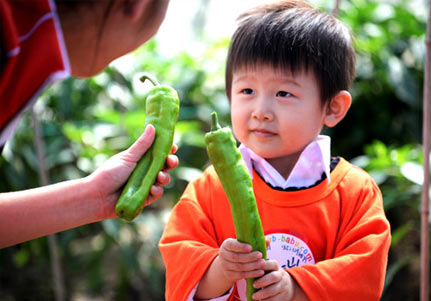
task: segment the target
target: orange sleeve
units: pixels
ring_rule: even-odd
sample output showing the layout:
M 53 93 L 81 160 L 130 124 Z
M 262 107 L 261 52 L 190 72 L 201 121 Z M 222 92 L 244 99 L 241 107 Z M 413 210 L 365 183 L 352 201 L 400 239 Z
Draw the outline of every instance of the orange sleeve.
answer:
M 337 235 L 337 242 L 333 258 L 321 261 L 316 264 L 293 268 L 287 271 L 295 278 L 310 300 L 347 300 L 351 301 L 374 300 L 379 300 L 383 289 L 387 260 L 387 256 L 391 239 L 389 223 L 385 217 L 381 192 L 377 186 L 370 177 L 365 177 L 365 180 L 360 180 L 352 174 L 349 185 L 340 185 L 339 190 L 340 198 L 344 198 L 341 215 L 343 216 Z
M 166 300 L 186 300 L 191 291 L 198 283 L 212 262 L 218 254 L 219 248 L 214 227 L 210 217 L 210 212 L 205 206 L 200 204 L 205 202 L 205 198 L 211 197 L 209 191 L 209 185 L 202 176 L 201 178 L 196 181 L 189 184 L 179 202 L 175 205 L 161 239 L 159 245 L 160 249 L 166 268 L 166 289 L 165 294 Z

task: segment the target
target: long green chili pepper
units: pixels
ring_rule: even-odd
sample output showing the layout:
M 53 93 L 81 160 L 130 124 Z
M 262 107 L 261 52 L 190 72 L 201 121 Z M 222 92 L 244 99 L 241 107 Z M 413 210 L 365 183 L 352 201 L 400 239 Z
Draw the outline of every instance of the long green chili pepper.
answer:
M 115 208 L 117 216 L 125 220 L 130 221 L 140 214 L 143 209 L 150 190 L 157 177 L 158 174 L 162 169 L 168 156 L 172 149 L 175 127 L 179 111 L 179 98 L 177 92 L 172 88 L 166 85 L 159 85 L 156 80 L 145 74 L 141 79 L 142 83 L 147 79 L 153 83 L 154 87 L 146 94 L 145 105 L 146 114 L 144 127 L 151 124 L 156 128 L 155 137 L 152 145 L 138 162 L 127 183 L 117 203 Z
M 237 240 L 251 245 L 253 250 L 260 251 L 264 259 L 266 259 L 266 245 L 265 238 L 257 207 L 252 185 L 251 177 L 236 145 L 231 129 L 227 127 L 221 129 L 217 119 L 217 115 L 214 111 L 212 114 L 212 130 L 205 135 L 205 142 L 210 160 L 214 167 L 229 201 L 233 218 Z M 256 291 L 253 287 L 254 278 L 246 278 L 247 286 L 247 300 L 252 300 L 252 294 Z

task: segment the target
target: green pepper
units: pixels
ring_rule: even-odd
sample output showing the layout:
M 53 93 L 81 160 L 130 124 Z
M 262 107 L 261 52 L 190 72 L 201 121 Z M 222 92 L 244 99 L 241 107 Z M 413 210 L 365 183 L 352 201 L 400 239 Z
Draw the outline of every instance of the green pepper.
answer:
M 217 115 L 214 111 L 212 114 L 212 127 L 210 132 L 206 133 L 205 138 L 205 142 L 210 160 L 214 167 L 229 201 L 231 209 L 237 240 L 251 245 L 254 252 L 256 250 L 261 252 L 264 259 L 266 259 L 266 245 L 264 233 L 259 215 L 253 190 L 251 177 L 239 151 L 232 133 L 231 129 L 227 127 L 221 129 L 217 119 Z M 253 287 L 254 278 L 246 278 L 247 286 L 247 299 L 252 300 L 252 294 L 256 291 Z
M 175 127 L 179 111 L 179 98 L 177 92 L 172 88 L 166 85 L 159 85 L 156 80 L 145 74 L 141 79 L 142 83 L 147 79 L 153 83 L 154 87 L 146 94 L 145 103 L 145 108 L 146 114 L 144 128 L 151 123 L 155 128 L 155 137 L 152 145 L 138 162 L 134 170 L 131 174 L 123 191 L 115 207 L 116 213 L 118 217 L 131 222 L 136 216 L 140 214 L 145 206 L 145 201 L 149 194 L 151 188 L 156 179 L 158 174 L 163 168 L 167 158 L 172 149 Z

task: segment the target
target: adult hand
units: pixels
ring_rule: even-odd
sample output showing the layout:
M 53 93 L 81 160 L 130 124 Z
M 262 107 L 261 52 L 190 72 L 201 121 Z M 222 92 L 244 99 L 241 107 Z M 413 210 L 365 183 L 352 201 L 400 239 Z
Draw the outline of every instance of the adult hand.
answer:
M 153 126 L 148 126 L 142 136 L 128 149 L 110 158 L 99 168 L 86 178 L 71 180 L 27 190 L 4 193 L 0 193 L 0 248 L 5 247 L 39 237 L 107 219 L 116 217 L 115 205 L 120 194 L 121 189 L 140 158 L 150 147 L 154 139 L 155 130 Z M 162 196 L 163 190 L 162 186 L 171 181 L 167 171 L 178 165 L 178 158 L 174 155 L 170 155 L 167 160 L 165 170 L 159 173 L 156 183 L 152 188 L 146 203 L 150 203 Z M 177 147 L 173 146 L 172 153 L 176 151 Z
M 93 189 L 94 197 L 101 201 L 100 207 L 106 208 L 106 218 L 116 218 L 114 207 L 121 193 L 121 189 L 136 166 L 139 160 L 152 145 L 155 135 L 155 129 L 152 125 L 148 125 L 141 136 L 136 141 L 136 142 L 127 149 L 115 155 L 109 159 L 89 176 L 89 180 Z M 178 158 L 174 154 L 178 148 L 173 144 L 172 153 L 168 156 L 164 170 L 159 173 L 156 181 L 150 190 L 150 194 L 147 199 L 145 205 L 149 205 L 162 196 L 163 192 L 163 186 L 170 182 L 170 177 L 168 171 L 174 168 L 178 165 Z

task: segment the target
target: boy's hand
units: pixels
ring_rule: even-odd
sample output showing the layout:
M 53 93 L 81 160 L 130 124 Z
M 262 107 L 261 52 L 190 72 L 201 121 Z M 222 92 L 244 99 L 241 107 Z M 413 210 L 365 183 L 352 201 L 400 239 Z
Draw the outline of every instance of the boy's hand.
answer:
M 265 262 L 262 258 L 261 252 L 256 251 L 252 252 L 252 248 L 250 245 L 238 242 L 236 239 L 228 238 L 222 244 L 220 248 L 219 255 L 220 266 L 225 277 L 233 283 L 238 280 L 245 278 L 253 278 L 262 276 L 264 273 Z
M 279 267 L 278 263 L 274 260 L 267 260 L 264 268 L 267 273 L 266 275 L 256 280 L 253 284 L 254 288 L 259 289 L 253 296 L 253 299 L 258 300 L 281 300 L 288 301 L 292 300 L 295 295 L 295 290 L 297 286 L 296 282 L 294 280 L 290 275 L 290 274 L 283 269 Z

